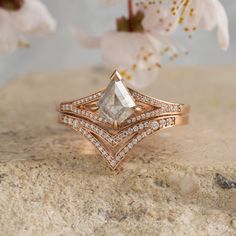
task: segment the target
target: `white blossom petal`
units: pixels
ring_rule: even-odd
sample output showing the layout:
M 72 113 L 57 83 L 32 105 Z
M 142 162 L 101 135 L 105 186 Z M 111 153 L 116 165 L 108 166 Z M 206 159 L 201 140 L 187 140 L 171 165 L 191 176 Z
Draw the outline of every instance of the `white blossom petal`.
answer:
M 55 31 L 56 27 L 56 23 L 54 19 L 53 19 L 45 5 L 43 4 L 38 0 L 24 0 L 24 3 L 20 9 L 16 11 L 13 11 L 9 12 L 12 22 L 12 26 L 13 24 L 15 28 L 21 32 L 39 35 L 43 35 L 51 33 Z
M 160 68 L 160 57 L 161 45 L 157 39 L 150 34 L 146 33 L 138 33 L 118 32 L 112 31 L 107 33 L 102 37 L 101 44 L 101 48 L 104 60 L 111 65 L 121 70 L 124 78 L 133 86 L 137 88 L 142 88 L 148 85 L 156 78 Z
M 144 14 L 144 18 L 142 22 L 143 28 L 147 31 L 155 31 L 159 33 L 157 34 L 163 34 L 167 35 L 168 34 L 172 34 L 176 29 L 178 25 L 177 16 L 173 16 L 173 14 L 166 8 L 161 5 L 157 2 L 154 4 L 146 5 L 144 8 L 142 4 L 139 8 Z
M 12 52 L 13 51 L 17 48 L 18 44 L 17 34 L 16 34 L 14 30 L 11 26 L 11 21 L 8 12 L 4 10 L 0 9 L 0 53 Z
M 173 8 L 177 16 L 176 20 L 181 24 L 183 24 L 184 29 L 189 35 L 198 28 L 202 28 L 209 31 L 213 30 L 216 26 L 218 29 L 217 35 L 218 37 L 218 42 L 222 49 L 227 49 L 229 45 L 228 19 L 224 8 L 219 0 L 194 0 L 186 1 L 178 0 Z
M 217 27 L 217 33 L 219 45 L 220 45 L 222 49 L 227 50 L 229 45 L 229 36 L 228 23 L 228 19 L 224 8 L 221 3 L 217 0 L 207 0 L 205 3 L 205 10 L 202 17 L 200 24 L 200 28 L 201 26 L 202 28 L 210 31 Z
M 104 59 L 109 62 L 115 65 L 118 65 L 130 67 L 139 62 L 144 62 L 142 63 L 148 64 L 155 55 L 155 63 L 159 63 L 160 55 L 156 53 L 158 46 L 161 47 L 156 38 L 155 43 L 150 41 L 151 37 L 149 34 L 139 33 L 135 33 L 111 31 L 103 35 L 101 42 L 101 48 Z
M 160 69 L 158 68 L 155 69 L 150 71 L 138 69 L 134 71 L 132 70 L 125 70 L 125 71 L 129 76 L 129 80 L 126 80 L 126 82 L 134 88 L 137 89 L 142 89 L 149 86 L 158 78 L 159 73 Z

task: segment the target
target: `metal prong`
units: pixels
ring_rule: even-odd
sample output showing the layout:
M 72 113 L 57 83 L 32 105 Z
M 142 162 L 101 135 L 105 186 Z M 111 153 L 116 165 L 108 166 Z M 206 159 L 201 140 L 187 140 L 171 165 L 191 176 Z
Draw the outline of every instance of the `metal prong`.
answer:
M 138 106 L 135 106 L 134 109 L 136 112 L 141 112 L 142 110 L 142 108 Z
M 115 70 L 112 75 L 111 78 L 111 80 L 119 81 L 122 80 L 122 76 L 120 74 L 117 70 Z
M 96 111 L 100 108 L 95 104 L 92 106 L 90 106 L 91 111 Z
M 115 128 L 117 130 L 119 126 L 117 121 L 116 119 L 113 123 L 114 130 Z

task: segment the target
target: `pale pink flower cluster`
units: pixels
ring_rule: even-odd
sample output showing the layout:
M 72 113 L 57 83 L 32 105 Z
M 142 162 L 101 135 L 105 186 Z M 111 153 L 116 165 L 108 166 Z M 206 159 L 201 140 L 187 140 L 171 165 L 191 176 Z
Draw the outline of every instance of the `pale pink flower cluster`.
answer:
M 187 34 L 192 37 L 193 32 L 200 28 L 211 31 L 217 27 L 217 36 L 220 47 L 225 50 L 229 47 L 228 19 L 225 10 L 219 0 L 161 0 L 156 1 L 144 0 L 142 1 L 135 1 L 135 11 L 143 14 L 142 24 L 143 30 L 138 32 L 132 31 L 126 31 L 112 30 L 99 37 L 91 37 L 79 29 L 75 30 L 75 34 L 82 46 L 93 48 L 101 48 L 102 54 L 106 62 L 119 69 L 125 78 L 135 87 L 143 87 L 149 84 L 156 76 L 161 67 L 160 62 L 162 55 L 166 54 L 173 59 L 177 57 L 179 49 L 171 40 L 171 35 L 175 32 L 177 28 L 182 27 Z M 125 0 L 99 0 L 109 4 L 123 2 Z
M 20 47 L 28 47 L 29 45 L 24 36 L 28 34 L 33 35 L 42 36 L 54 32 L 56 29 L 56 23 L 54 19 L 53 19 L 45 5 L 38 0 L 24 0 L 22 5 L 19 9 L 15 10 L 8 10 L 4 8 L 0 8 L 0 52 L 11 52 Z

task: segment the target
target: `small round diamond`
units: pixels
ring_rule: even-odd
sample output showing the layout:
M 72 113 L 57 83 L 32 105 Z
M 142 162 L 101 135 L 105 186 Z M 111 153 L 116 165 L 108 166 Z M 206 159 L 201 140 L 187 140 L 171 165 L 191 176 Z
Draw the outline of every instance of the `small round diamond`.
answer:
M 137 139 L 133 139 L 132 143 L 135 145 L 138 143 Z
M 157 121 L 153 121 L 151 124 L 152 129 L 154 130 L 158 130 L 159 128 L 159 123 Z
M 112 160 L 111 163 L 112 166 L 114 167 L 116 164 L 117 163 L 116 160 Z
M 124 138 L 128 136 L 128 132 L 127 131 L 123 131 L 125 132 L 122 132 L 122 137 L 124 137 Z
M 110 143 L 113 143 L 113 138 L 109 137 L 108 139 Z
M 144 115 L 143 113 L 141 116 L 142 119 L 145 119 L 146 117 L 145 113 Z
M 131 128 L 129 128 L 128 131 L 131 135 L 133 133 L 133 129 Z
M 166 125 L 169 126 L 170 126 L 171 122 L 171 119 L 167 119 L 166 121 Z
M 108 154 L 106 152 L 103 148 L 102 153 L 102 155 L 105 156 Z
M 153 118 L 156 114 L 156 112 L 154 111 L 153 112 L 152 110 L 151 115 Z
M 133 146 L 133 144 L 131 143 L 128 144 L 129 149 L 131 149 Z
M 166 121 L 167 120 L 163 119 L 160 121 L 161 126 L 165 126 L 166 125 Z
M 137 127 L 139 126 L 134 126 L 133 128 L 134 132 L 137 132 L 139 128 Z
M 127 123 L 130 124 L 132 122 L 129 118 L 129 120 L 127 120 Z
M 64 123 L 68 123 L 68 120 L 66 116 L 63 118 L 63 121 Z
M 122 150 L 119 155 L 122 157 L 126 156 L 125 155 L 125 154 Z
M 142 124 L 140 124 L 139 127 L 139 129 L 144 129 L 144 125 Z
M 112 142 L 113 144 L 117 144 L 120 140 L 119 137 L 115 137 Z
M 124 148 L 124 152 L 127 153 L 129 149 L 127 146 Z
M 142 140 L 142 136 L 140 135 L 138 135 L 137 138 L 138 141 L 141 141 Z
M 78 124 L 78 120 L 74 120 L 73 123 L 73 128 L 77 128 Z
M 71 110 L 71 105 L 69 104 L 66 105 L 66 110 Z

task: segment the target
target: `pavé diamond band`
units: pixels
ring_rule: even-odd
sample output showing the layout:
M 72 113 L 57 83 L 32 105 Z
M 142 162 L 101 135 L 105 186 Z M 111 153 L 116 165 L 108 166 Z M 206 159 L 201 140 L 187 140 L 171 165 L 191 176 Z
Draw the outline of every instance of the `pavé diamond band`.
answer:
M 116 170 L 125 158 L 127 153 L 138 143 L 146 137 L 161 129 L 172 127 L 178 125 L 183 125 L 188 124 L 188 114 L 190 109 L 187 105 L 166 102 L 153 98 L 147 96 L 126 87 L 119 73 L 116 70 L 111 77 L 111 80 L 107 88 L 89 96 L 80 99 L 67 102 L 61 102 L 59 110 L 59 122 L 68 126 L 82 134 L 85 137 L 97 148 L 111 169 Z

